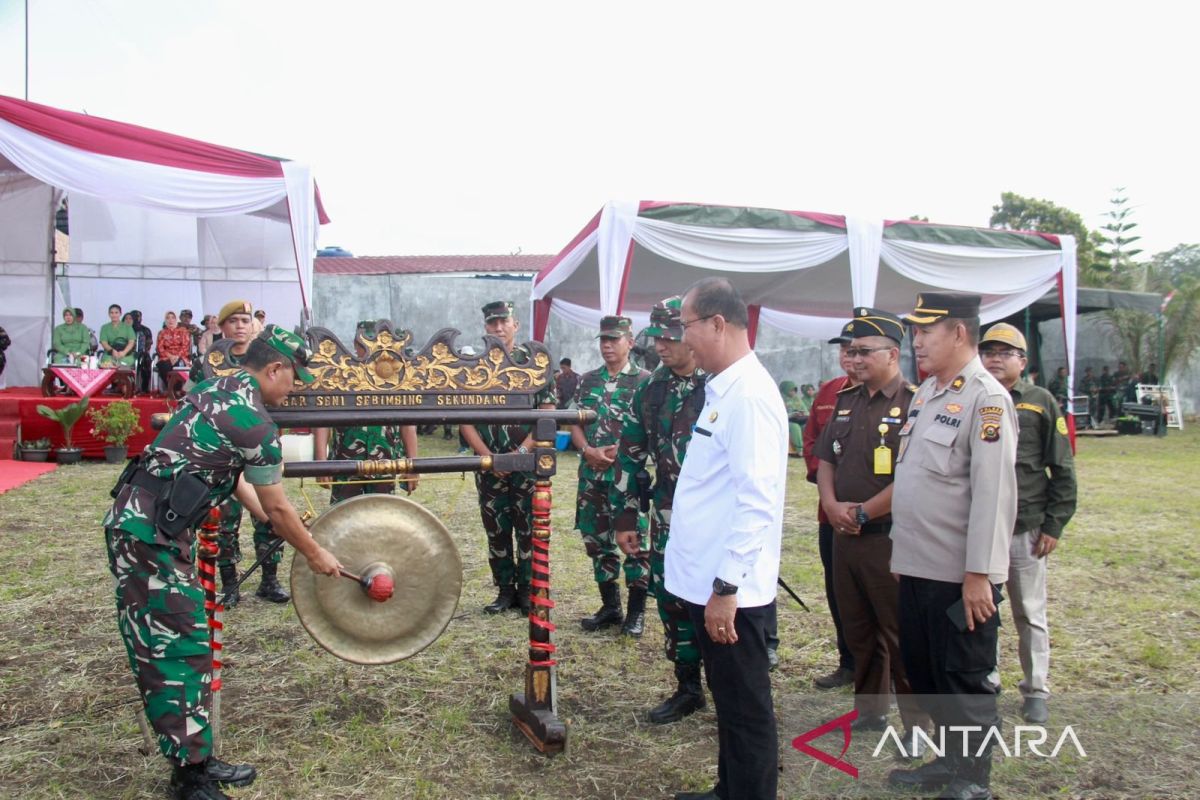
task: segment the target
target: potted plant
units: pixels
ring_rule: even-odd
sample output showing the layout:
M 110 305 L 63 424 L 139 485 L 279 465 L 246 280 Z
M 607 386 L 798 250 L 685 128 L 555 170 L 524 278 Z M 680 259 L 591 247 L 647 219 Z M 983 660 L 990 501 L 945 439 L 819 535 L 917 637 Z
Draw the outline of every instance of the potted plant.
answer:
M 138 413 L 132 403 L 121 399 L 87 411 L 92 424 L 91 434 L 108 442 L 105 451 L 106 463 L 114 464 L 122 462 L 127 456 L 126 442 L 129 437 L 142 432 Z
M 40 438 L 40 439 L 20 442 L 19 447 L 21 456 L 21 460 L 29 462 L 47 462 L 51 448 L 51 444 L 49 438 Z
M 84 398 L 76 402 L 57 409 L 44 405 L 38 405 L 36 409 L 38 413 L 47 418 L 59 423 L 62 428 L 65 447 L 56 450 L 56 459 L 59 464 L 71 464 L 78 463 L 82 457 L 82 449 L 73 446 L 72 432 L 74 426 L 84 414 L 88 406 L 88 398 Z

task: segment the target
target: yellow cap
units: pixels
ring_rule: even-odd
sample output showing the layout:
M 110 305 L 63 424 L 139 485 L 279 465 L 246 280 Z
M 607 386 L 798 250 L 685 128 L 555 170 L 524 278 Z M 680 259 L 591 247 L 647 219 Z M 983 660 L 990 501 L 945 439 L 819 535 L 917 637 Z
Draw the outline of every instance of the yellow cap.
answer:
M 988 342 L 1000 342 L 1023 351 L 1027 351 L 1026 339 L 1019 329 L 1009 323 L 997 323 L 989 328 L 979 341 L 980 346 Z

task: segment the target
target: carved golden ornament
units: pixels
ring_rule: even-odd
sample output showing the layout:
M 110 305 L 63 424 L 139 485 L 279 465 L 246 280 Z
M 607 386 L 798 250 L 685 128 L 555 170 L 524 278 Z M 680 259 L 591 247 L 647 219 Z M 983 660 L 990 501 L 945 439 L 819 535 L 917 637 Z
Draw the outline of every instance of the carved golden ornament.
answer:
M 555 465 L 555 460 L 553 456 L 549 455 L 544 455 L 539 458 L 538 463 L 539 469 L 543 471 L 549 471 L 553 469 Z
M 550 356 L 540 343 L 525 344 L 511 356 L 500 347 L 492 346 L 481 357 L 459 354 L 453 344 L 459 332 L 450 328 L 439 331 L 421 351 L 413 353 L 409 347 L 413 337 L 409 331 L 391 331 L 391 322 L 380 320 L 374 338 L 359 332 L 354 341 L 364 355 L 360 358 L 350 353 L 330 331 L 322 328 L 310 328 L 308 336 L 314 352 L 307 367 L 316 379 L 299 394 L 390 392 L 507 392 L 533 394 L 550 384 Z
M 549 687 L 549 673 L 544 670 L 538 670 L 532 674 L 532 679 L 535 701 L 539 703 L 545 703 Z

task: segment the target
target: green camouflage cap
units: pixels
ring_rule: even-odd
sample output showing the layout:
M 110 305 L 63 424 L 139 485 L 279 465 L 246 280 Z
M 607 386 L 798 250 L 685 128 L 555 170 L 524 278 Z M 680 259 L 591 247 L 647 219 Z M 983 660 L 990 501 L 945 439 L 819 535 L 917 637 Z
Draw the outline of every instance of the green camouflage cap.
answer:
M 257 338 L 281 354 L 285 356 L 292 362 L 296 377 L 304 383 L 309 384 L 313 383 L 315 379 L 311 372 L 306 369 L 310 353 L 304 340 L 298 335 L 270 323 Z
M 671 341 L 682 341 L 684 332 L 681 322 L 682 297 L 674 296 L 663 300 L 655 304 L 650 313 L 650 324 L 643 332 L 648 336 L 654 338 L 662 338 Z
M 514 311 L 514 304 L 510 301 L 494 301 L 483 306 L 481 310 L 483 314 L 485 323 L 492 321 L 493 319 L 513 317 Z
M 632 320 L 624 316 L 610 315 L 602 318 L 600 324 L 600 332 L 596 338 L 620 338 L 626 336 L 632 337 Z

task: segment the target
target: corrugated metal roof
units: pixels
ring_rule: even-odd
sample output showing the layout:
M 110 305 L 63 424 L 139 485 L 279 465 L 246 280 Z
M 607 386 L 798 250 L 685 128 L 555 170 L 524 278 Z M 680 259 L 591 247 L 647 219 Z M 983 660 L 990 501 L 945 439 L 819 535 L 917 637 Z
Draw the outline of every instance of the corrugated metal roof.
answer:
M 319 274 L 351 274 L 370 275 L 393 274 L 466 273 L 537 273 L 553 259 L 554 255 L 520 255 L 443 255 L 409 256 L 321 257 L 314 259 L 314 273 Z

